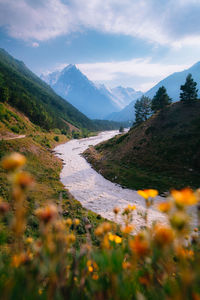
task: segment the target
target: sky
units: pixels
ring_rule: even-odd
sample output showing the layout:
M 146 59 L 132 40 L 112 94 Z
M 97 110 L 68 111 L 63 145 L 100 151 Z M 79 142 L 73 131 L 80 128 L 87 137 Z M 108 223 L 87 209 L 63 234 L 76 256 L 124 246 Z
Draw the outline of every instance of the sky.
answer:
M 146 91 L 171 73 L 184 70 L 200 60 L 200 0 L 75 0 L 0 0 L 0 47 L 3 48 L 16 58 L 23 61 L 31 70 L 37 74 L 52 72 L 69 64 L 75 64 L 92 81 L 104 84 L 109 87 L 120 86 L 131 87 L 137 90 Z

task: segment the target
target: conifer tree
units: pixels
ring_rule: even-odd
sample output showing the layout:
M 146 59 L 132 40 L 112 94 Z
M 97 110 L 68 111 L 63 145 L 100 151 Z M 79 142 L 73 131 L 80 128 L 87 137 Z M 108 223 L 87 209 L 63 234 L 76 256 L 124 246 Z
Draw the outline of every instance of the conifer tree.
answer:
M 152 100 L 152 104 L 151 107 L 152 111 L 156 112 L 156 111 L 164 109 L 165 107 L 171 103 L 171 99 L 168 95 L 165 87 L 163 86 L 159 88 Z
M 197 100 L 198 94 L 198 89 L 196 88 L 197 84 L 193 79 L 191 74 L 188 74 L 187 78 L 186 76 L 186 81 L 184 85 L 181 85 L 180 89 L 181 89 L 180 97 L 181 101 L 183 101 L 189 103 L 193 102 L 193 101 Z
M 137 100 L 134 107 L 135 109 L 135 120 L 136 124 L 140 124 L 141 122 L 146 121 L 151 113 L 151 102 L 150 98 L 146 97 L 147 96 L 142 96 L 141 98 Z

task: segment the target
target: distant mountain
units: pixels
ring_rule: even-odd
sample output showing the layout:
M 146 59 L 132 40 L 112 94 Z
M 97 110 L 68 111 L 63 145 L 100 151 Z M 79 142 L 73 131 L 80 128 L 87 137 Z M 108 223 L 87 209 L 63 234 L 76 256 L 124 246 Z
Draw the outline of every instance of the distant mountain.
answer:
M 106 95 L 106 92 L 100 88 L 100 89 L 91 81 L 74 65 L 70 64 L 61 71 L 57 71 L 47 75 L 42 75 L 41 78 L 45 81 L 61 96 L 67 100 L 79 110 L 90 118 L 95 119 L 103 119 L 107 115 L 112 112 L 121 110 L 118 104 L 113 101 L 109 94 L 109 91 Z
M 107 95 L 109 97 L 122 109 L 128 105 L 128 104 L 134 100 L 135 100 L 142 96 L 142 92 L 138 91 L 136 91 L 132 88 L 128 87 L 127 88 L 120 86 L 108 89 L 105 85 L 101 84 L 103 85 L 98 85 L 99 90 L 103 93 Z
M 126 122 L 130 123 L 131 126 L 135 118 L 135 113 L 134 106 L 137 99 L 136 99 L 134 100 L 124 108 L 120 111 L 119 112 L 115 112 L 107 116 L 107 120 L 110 120 L 118 122 Z
M 190 68 L 180 72 L 176 72 L 169 76 L 164 79 L 157 84 L 145 93 L 145 97 L 146 96 L 153 98 L 159 88 L 159 87 L 164 86 L 167 90 L 168 95 L 171 97 L 174 102 L 179 100 L 180 90 L 180 86 L 185 83 L 186 78 L 189 73 L 191 73 L 193 78 L 197 83 L 197 87 L 200 93 L 200 62 L 198 62 L 191 67 Z
M 123 108 L 128 105 L 133 101 L 141 97 L 143 93 L 140 91 L 136 91 L 132 88 L 129 87 L 125 88 L 121 86 L 117 86 L 119 87 L 112 88 L 111 91 L 113 95 L 117 98 L 122 107 Z

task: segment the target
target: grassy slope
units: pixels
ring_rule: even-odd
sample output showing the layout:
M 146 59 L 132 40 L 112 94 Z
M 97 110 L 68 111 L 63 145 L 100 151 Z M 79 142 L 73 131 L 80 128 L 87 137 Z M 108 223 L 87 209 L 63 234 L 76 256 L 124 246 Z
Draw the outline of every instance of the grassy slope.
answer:
M 52 154 L 51 148 L 55 147 L 58 143 L 66 142 L 68 138 L 64 135 L 51 132 L 46 133 L 33 124 L 22 114 L 18 112 L 8 105 L 2 104 L 4 114 L 6 111 L 6 118 L 1 117 L 0 126 L 0 133 L 3 140 L 0 139 L 0 160 L 6 155 L 14 151 L 20 152 L 26 156 L 27 160 L 26 170 L 32 174 L 35 179 L 35 184 L 28 195 L 29 207 L 30 205 L 28 233 L 30 231 L 37 235 L 37 220 L 34 216 L 33 212 L 35 207 L 48 201 L 53 202 L 60 203 L 60 197 L 62 194 L 62 206 L 65 217 L 76 218 L 80 218 L 81 222 L 78 228 L 80 239 L 84 238 L 85 231 L 84 226 L 84 216 L 88 218 L 94 228 L 102 221 L 101 217 L 83 208 L 79 202 L 74 199 L 61 183 L 59 177 L 62 166 L 62 162 Z M 6 172 L 0 167 L 0 196 L 9 201 L 9 185 Z M 16 121 L 19 129 L 19 134 L 25 134 L 26 138 L 20 139 L 6 140 L 6 138 L 14 134 L 10 128 L 15 126 Z M 54 141 L 55 136 L 59 136 L 59 142 Z M 94 242 L 96 240 L 93 234 Z
M 136 189 L 147 188 L 157 188 L 161 192 L 167 191 L 171 188 L 180 188 L 184 186 L 199 187 L 200 163 L 200 101 L 199 101 L 190 106 L 180 102 L 172 104 L 164 113 L 158 113 L 139 126 L 133 128 L 126 134 L 114 138 L 93 148 L 86 152 L 89 162 L 107 178 L 130 188 Z

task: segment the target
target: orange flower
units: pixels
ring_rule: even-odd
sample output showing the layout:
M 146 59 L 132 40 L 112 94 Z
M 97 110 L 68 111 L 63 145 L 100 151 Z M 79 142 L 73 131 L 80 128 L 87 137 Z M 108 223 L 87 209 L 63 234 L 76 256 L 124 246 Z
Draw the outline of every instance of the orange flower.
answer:
M 174 199 L 176 204 L 180 206 L 191 205 L 193 205 L 197 203 L 197 199 L 193 191 L 189 188 L 185 188 L 181 190 L 173 190 L 171 191 L 171 195 L 172 195 Z
M 147 240 L 143 234 L 141 233 L 140 233 L 134 237 L 134 240 L 131 240 L 129 243 L 130 247 L 135 254 L 140 257 L 146 256 L 149 252 L 149 244 Z
M 152 198 L 156 197 L 158 195 L 158 191 L 154 189 L 146 189 L 144 190 L 138 190 L 137 193 L 145 199 L 147 199 L 151 197 Z
M 172 206 L 172 203 L 168 202 L 162 202 L 158 204 L 158 208 L 161 212 L 166 213 L 168 213 Z
M 38 218 L 45 223 L 48 223 L 49 222 L 57 216 L 58 210 L 57 212 L 57 207 L 55 205 L 51 204 L 47 206 L 42 208 L 37 209 L 35 213 Z
M 157 224 L 155 227 L 154 238 L 155 242 L 160 246 L 164 246 L 171 243 L 174 239 L 174 233 L 170 227 L 167 227 L 163 225 Z
M 129 234 L 133 231 L 134 227 L 135 226 L 129 225 L 124 226 L 126 227 L 121 227 L 121 231 L 126 234 Z
M 2 161 L 2 167 L 7 170 L 13 170 L 17 168 L 22 167 L 24 164 L 25 166 L 26 160 L 25 156 L 22 155 L 18 153 L 15 152 L 10 155 L 5 157 Z
M 2 198 L 0 198 L 0 214 L 4 214 L 8 212 L 9 208 L 9 204 L 6 202 L 2 201 Z
M 116 206 L 113 210 L 114 214 L 118 215 L 117 214 L 119 213 L 120 209 L 117 207 Z
M 33 178 L 28 174 L 30 173 L 24 172 L 20 172 L 15 176 L 14 181 L 14 183 L 18 185 L 23 189 L 24 189 L 29 186 L 33 183 Z

